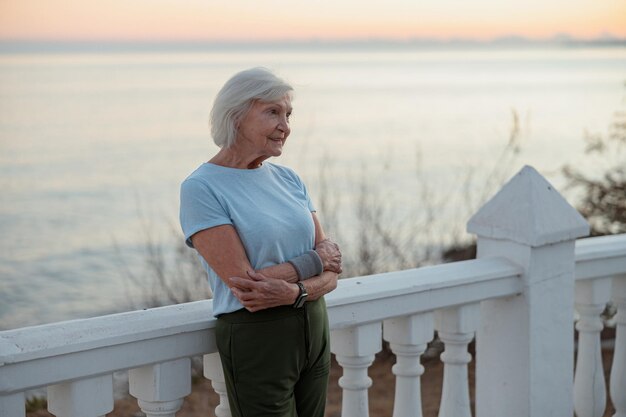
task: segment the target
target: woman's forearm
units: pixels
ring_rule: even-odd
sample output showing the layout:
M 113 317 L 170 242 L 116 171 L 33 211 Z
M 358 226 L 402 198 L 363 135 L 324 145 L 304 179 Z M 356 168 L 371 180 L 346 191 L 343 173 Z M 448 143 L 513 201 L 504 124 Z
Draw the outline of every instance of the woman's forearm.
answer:
M 293 265 L 288 262 L 281 263 L 281 264 L 270 266 L 256 271 L 270 278 L 279 279 L 291 283 L 295 283 L 300 280 Z
M 312 278 L 303 282 L 307 291 L 309 300 L 316 300 L 328 293 L 334 290 L 337 286 L 338 274 L 334 272 L 329 271 L 325 271 L 318 276 Z
M 329 239 L 325 239 L 317 243 L 315 249 L 316 255 L 321 262 L 319 265 L 320 269 L 304 277 L 300 276 L 294 265 L 293 260 L 276 265 L 271 266 L 255 271 L 270 278 L 279 279 L 290 283 L 294 283 L 300 280 L 306 280 L 323 270 L 328 270 L 337 273 L 341 273 L 341 253 L 337 244 Z M 311 271 L 316 269 L 315 266 L 303 269 Z M 308 261 L 311 258 L 303 258 Z

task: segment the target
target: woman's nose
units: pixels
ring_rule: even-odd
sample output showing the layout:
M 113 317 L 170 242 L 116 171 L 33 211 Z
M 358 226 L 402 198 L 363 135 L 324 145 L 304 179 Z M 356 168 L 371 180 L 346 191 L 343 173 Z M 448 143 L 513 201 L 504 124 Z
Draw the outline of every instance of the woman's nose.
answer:
M 290 130 L 288 118 L 284 117 L 282 118 L 281 118 L 278 125 L 278 129 L 284 132 L 288 132 Z

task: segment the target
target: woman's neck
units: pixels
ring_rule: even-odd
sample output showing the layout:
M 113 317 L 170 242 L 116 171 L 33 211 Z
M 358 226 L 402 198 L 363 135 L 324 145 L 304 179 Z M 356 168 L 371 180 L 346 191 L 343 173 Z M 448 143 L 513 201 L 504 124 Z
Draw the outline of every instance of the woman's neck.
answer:
M 233 147 L 229 148 L 222 148 L 214 157 L 209 160 L 209 162 L 217 165 L 233 168 L 242 169 L 254 169 L 260 167 L 263 161 L 268 158 L 266 156 L 262 156 L 246 155 L 238 151 Z

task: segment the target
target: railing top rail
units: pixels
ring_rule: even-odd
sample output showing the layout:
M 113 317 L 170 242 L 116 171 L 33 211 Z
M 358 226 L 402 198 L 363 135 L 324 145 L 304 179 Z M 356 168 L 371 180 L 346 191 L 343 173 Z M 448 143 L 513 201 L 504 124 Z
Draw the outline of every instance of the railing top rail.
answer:
M 416 314 L 442 308 L 482 301 L 487 299 L 513 295 L 521 292 L 523 284 L 519 278 L 523 272 L 521 267 L 504 258 L 485 258 L 373 275 L 340 280 L 336 290 L 326 296 L 331 328 L 335 329 L 373 322 L 410 314 Z
M 576 242 L 576 262 L 599 258 L 626 257 L 626 234 L 618 234 L 616 235 L 611 235 L 578 239 Z
M 73 320 L 9 330 L 0 332 L 0 370 L 2 365 L 87 350 L 162 337 L 212 328 L 215 326 L 212 313 L 212 300 L 205 300 L 143 310 L 132 311 L 91 318 Z
M 462 261 L 444 264 L 350 278 L 340 280 L 343 288 L 326 296 L 328 306 L 339 304 L 351 304 L 355 302 L 368 301 L 377 298 L 387 298 L 397 295 L 403 295 L 409 292 L 423 292 L 503 278 L 510 276 L 519 276 L 523 272 L 519 266 L 504 258 L 482 258 L 484 259 Z
M 626 234 L 606 236 L 582 239 L 577 240 L 575 249 L 576 261 L 575 276 L 577 280 L 607 277 L 626 274 Z

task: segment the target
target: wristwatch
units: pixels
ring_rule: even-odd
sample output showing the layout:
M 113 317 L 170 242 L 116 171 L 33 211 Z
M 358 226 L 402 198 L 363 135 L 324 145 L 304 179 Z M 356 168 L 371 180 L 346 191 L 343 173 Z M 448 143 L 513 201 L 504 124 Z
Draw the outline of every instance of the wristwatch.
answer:
M 300 292 L 293 305 L 294 308 L 299 308 L 303 307 L 305 303 L 308 296 L 307 290 L 302 282 L 296 282 L 299 288 Z

